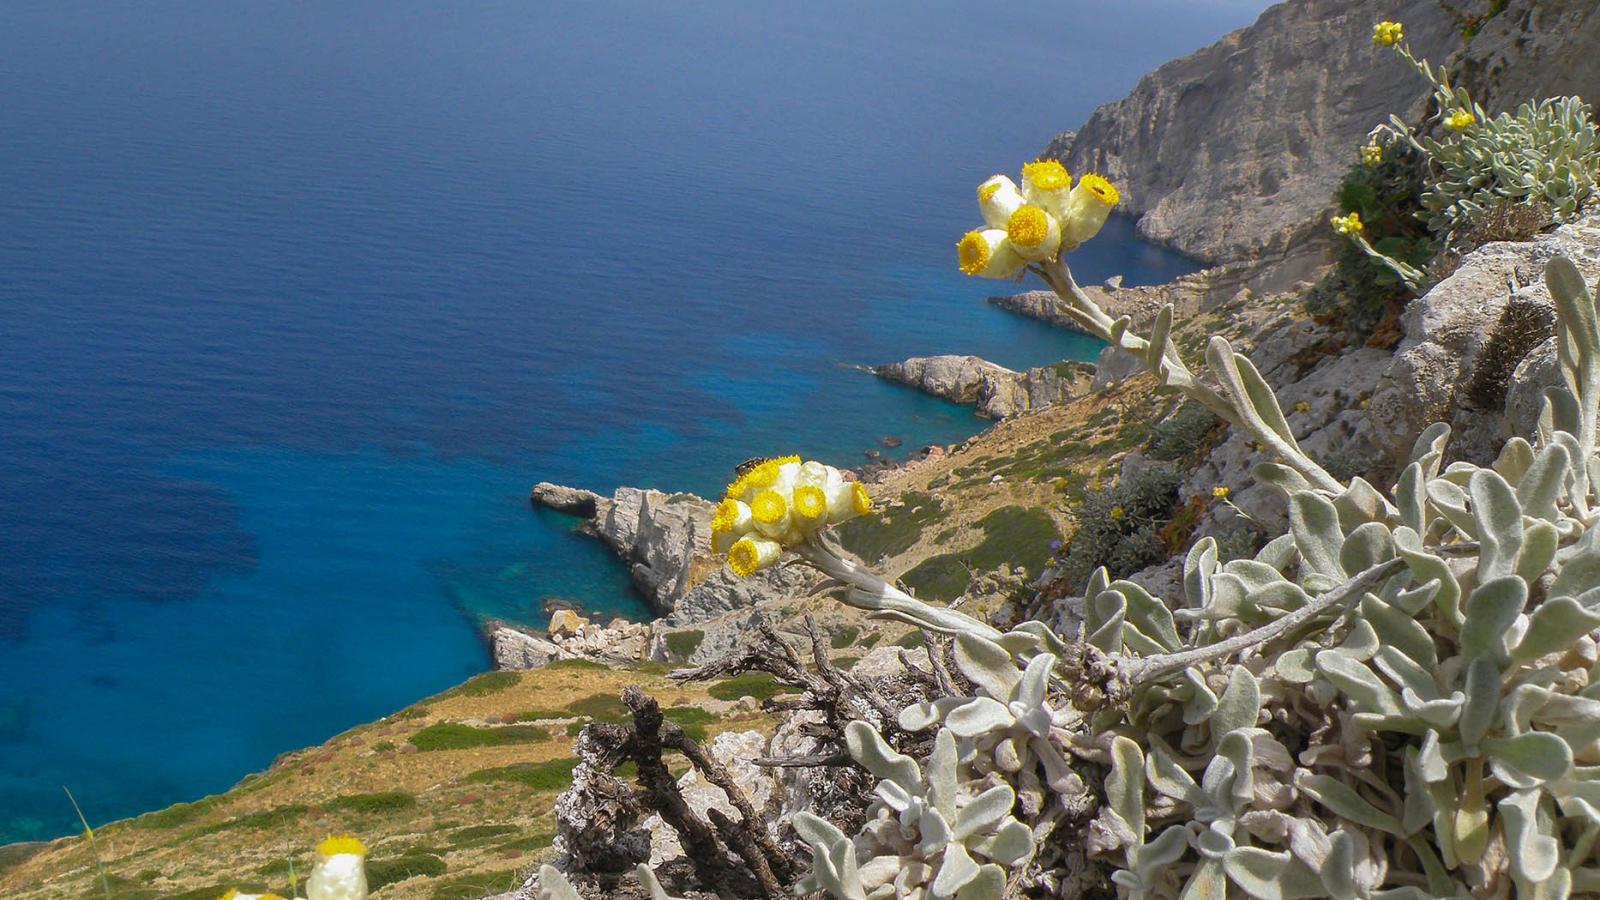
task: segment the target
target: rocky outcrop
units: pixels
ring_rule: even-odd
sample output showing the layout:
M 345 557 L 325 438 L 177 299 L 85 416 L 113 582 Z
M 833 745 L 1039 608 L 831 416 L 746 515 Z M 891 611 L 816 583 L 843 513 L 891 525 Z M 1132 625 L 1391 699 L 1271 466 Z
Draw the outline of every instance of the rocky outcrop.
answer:
M 1591 283 L 1600 271 L 1600 216 L 1566 226 L 1529 243 L 1491 243 L 1466 256 L 1455 273 L 1409 304 L 1401 320 L 1406 334 L 1376 387 L 1368 408 L 1376 439 L 1394 461 L 1406 455 L 1419 431 L 1436 420 L 1452 424 L 1452 454 L 1485 465 L 1509 436 L 1532 437 L 1542 405 L 1542 390 L 1559 382 L 1551 330 L 1555 311 L 1542 277 L 1546 262 L 1555 255 L 1569 255 Z
M 585 490 L 541 482 L 530 491 L 530 499 L 535 505 L 586 516 L 583 530 L 606 542 L 629 567 L 632 583 L 670 625 L 681 627 L 703 622 L 764 600 L 783 598 L 803 590 L 816 578 L 807 570 L 774 567 L 746 580 L 735 577 L 709 549 L 709 529 L 713 503 L 690 493 L 667 493 L 630 487 L 619 488 L 608 498 Z
M 1590 0 L 1516 0 L 1487 22 L 1469 44 L 1455 67 L 1462 81 L 1480 94 L 1480 101 L 1492 111 L 1512 108 L 1531 98 L 1576 94 L 1593 103 L 1600 102 L 1600 7 Z
M 618 618 L 603 626 L 564 610 L 557 613 L 546 633 L 542 635 L 507 623 L 491 621 L 488 625 L 491 656 L 497 670 L 522 670 L 541 667 L 560 660 L 583 659 L 610 664 L 634 664 L 648 659 L 654 631 L 653 625 L 637 623 Z
M 1255 24 L 1145 75 L 1127 98 L 1098 108 L 1076 133 L 1062 134 L 1045 151 L 1064 160 L 1072 172 L 1095 170 L 1105 174 L 1121 187 L 1124 211 L 1137 217 L 1139 233 L 1207 261 L 1294 255 L 1320 260 L 1321 237 L 1308 249 L 1306 223 L 1321 224 L 1336 185 L 1366 133 L 1393 112 L 1414 118 L 1428 95 L 1428 87 L 1393 53 L 1379 51 L 1370 44 L 1372 24 L 1381 19 L 1402 19 L 1413 50 L 1438 62 L 1462 45 L 1458 34 L 1435 0 L 1290 0 L 1267 9 Z
M 941 355 L 928 357 L 915 357 L 899 362 L 872 367 L 871 371 L 880 377 L 916 388 L 931 395 L 957 403 L 975 406 L 980 415 L 993 419 L 1003 419 L 1031 410 L 1061 403 L 1087 392 L 1090 371 L 1085 367 L 1069 363 L 1017 372 L 975 356 Z

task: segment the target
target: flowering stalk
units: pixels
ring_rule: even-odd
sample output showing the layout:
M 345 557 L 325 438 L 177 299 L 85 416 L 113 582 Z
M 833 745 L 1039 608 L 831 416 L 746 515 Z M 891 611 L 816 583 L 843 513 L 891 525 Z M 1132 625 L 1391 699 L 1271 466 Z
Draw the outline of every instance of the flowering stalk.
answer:
M 993 640 L 1001 637 L 1001 632 L 975 618 L 950 609 L 934 607 L 906 593 L 857 562 L 847 559 L 819 535 L 808 540 L 794 548 L 796 555 L 815 568 L 849 587 L 845 600 L 849 605 L 872 612 L 875 617 L 897 619 L 929 630 L 947 634 L 970 633 Z

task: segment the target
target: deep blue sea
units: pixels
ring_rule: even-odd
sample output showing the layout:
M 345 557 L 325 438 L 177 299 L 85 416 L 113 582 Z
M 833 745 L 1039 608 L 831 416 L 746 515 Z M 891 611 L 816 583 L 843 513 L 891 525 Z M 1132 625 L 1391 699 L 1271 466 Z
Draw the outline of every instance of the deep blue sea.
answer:
M 977 221 L 972 188 L 995 170 L 1012 171 L 1100 102 L 1121 96 L 1143 71 L 1249 21 L 1264 2 L 745 2 L 306 2 L 9 0 L 0 6 L 0 843 L 73 831 L 67 784 L 96 823 L 220 790 L 274 758 L 454 684 L 487 665 L 476 622 L 487 615 L 540 624 L 542 598 L 567 595 L 604 614 L 645 615 L 620 566 L 561 518 L 529 510 L 528 485 L 546 479 L 608 491 L 620 483 L 710 492 L 748 455 L 791 450 L 851 465 L 887 434 L 913 446 L 959 440 L 982 426 L 969 412 L 876 381 L 849 366 L 940 352 L 973 352 L 1017 368 L 1094 352 L 1083 339 L 996 311 L 981 301 L 1007 285 L 963 279 L 955 270 L 953 242 Z M 1075 258 L 1081 278 L 1158 282 L 1192 266 L 1113 225 Z

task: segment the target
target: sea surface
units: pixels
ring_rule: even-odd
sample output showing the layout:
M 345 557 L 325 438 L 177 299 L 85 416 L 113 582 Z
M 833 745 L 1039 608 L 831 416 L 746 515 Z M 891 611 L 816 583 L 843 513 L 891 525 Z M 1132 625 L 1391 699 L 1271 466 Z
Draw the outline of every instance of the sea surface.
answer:
M 620 483 L 713 493 L 742 458 L 787 450 L 851 465 L 887 435 L 915 446 L 963 439 L 983 426 L 970 412 L 879 382 L 851 367 L 924 353 L 973 352 L 1015 368 L 1092 355 L 1093 342 L 994 310 L 981 301 L 1009 286 L 961 278 L 952 245 L 976 220 L 973 186 L 996 170 L 1011 171 L 1146 70 L 1250 21 L 1263 2 L 695 2 L 310 2 L 9 0 L 0 13 L 0 842 L 54 836 L 76 828 L 61 786 L 70 786 L 96 824 L 220 790 L 273 758 L 452 685 L 487 666 L 480 616 L 541 624 L 545 597 L 571 597 L 603 615 L 647 616 L 620 566 L 565 519 L 528 508 L 528 485 L 544 479 L 608 491 Z M 1081 279 L 1156 283 L 1193 267 L 1114 222 L 1074 258 Z

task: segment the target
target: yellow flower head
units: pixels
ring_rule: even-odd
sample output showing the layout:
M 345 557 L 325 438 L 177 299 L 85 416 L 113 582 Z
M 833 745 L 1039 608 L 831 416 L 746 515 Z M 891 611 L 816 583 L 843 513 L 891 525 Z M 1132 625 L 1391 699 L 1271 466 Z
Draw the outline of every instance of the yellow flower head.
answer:
M 826 519 L 828 508 L 827 496 L 823 489 L 816 485 L 801 485 L 794 490 L 792 501 L 795 515 L 808 524 L 815 524 Z
M 1457 110 L 1444 119 L 1444 125 L 1447 130 L 1454 132 L 1464 131 L 1476 123 L 1476 116 L 1468 110 Z
M 1369 166 L 1378 166 L 1382 161 L 1384 152 L 1384 148 L 1375 142 L 1364 145 L 1361 149 L 1361 155 L 1364 165 Z
M 1330 221 L 1335 232 L 1341 235 L 1359 235 L 1363 233 L 1364 226 L 1357 212 L 1352 212 L 1345 216 L 1333 216 Z
M 1212 497 L 1218 499 L 1226 499 L 1230 493 L 1230 488 L 1225 485 L 1219 485 L 1212 488 Z
M 713 531 L 731 531 L 736 523 L 741 517 L 738 501 L 730 497 L 719 502 L 713 515 L 711 525 Z
M 1025 202 L 1022 192 L 1012 180 L 1005 175 L 995 174 L 978 186 L 978 196 L 980 212 L 988 228 L 1003 229 L 1012 213 Z
M 1040 191 L 1061 191 L 1071 188 L 1071 175 L 1059 161 L 1052 159 L 1043 159 L 1023 165 L 1022 176 L 1026 183 Z
M 753 497 L 750 504 L 751 514 L 755 522 L 764 525 L 773 526 L 783 522 L 788 515 L 789 504 L 779 492 L 769 489 L 763 489 Z
M 1113 506 L 1109 513 L 1110 518 L 1114 520 L 1120 520 L 1125 517 L 1126 513 L 1123 507 L 1119 505 Z
M 959 268 L 963 273 L 970 276 L 994 278 L 1006 278 L 1016 274 L 1025 263 L 1008 241 L 1004 230 L 997 228 L 970 230 L 957 244 Z
M 1402 23 L 1391 21 L 1381 21 L 1374 26 L 1373 39 L 1374 44 L 1382 46 L 1393 46 L 1403 41 L 1404 37 Z
M 1120 203 L 1120 194 L 1116 187 L 1107 179 L 1100 175 L 1092 172 L 1082 176 L 1079 181 L 1079 186 L 1096 199 L 1105 205 L 1114 207 Z
M 728 562 L 733 572 L 740 577 L 748 577 L 756 572 L 773 564 L 782 553 L 781 545 L 774 541 L 751 537 L 745 537 L 736 542 L 728 552 Z
M 1063 221 L 1063 245 L 1070 249 L 1074 248 L 1097 235 L 1112 210 L 1120 201 L 1120 193 L 1109 180 L 1095 173 L 1085 173 L 1078 181 L 1071 194 Z
M 341 835 L 330 835 L 317 845 L 316 852 L 320 855 L 326 857 L 345 854 L 365 856 L 368 851 L 364 844 L 354 836 L 347 834 Z
M 1061 229 L 1058 220 L 1041 207 L 1031 204 L 1020 206 L 1007 221 L 1006 234 L 1010 244 L 1018 255 L 1028 260 L 1041 260 L 1053 258 L 1058 251 L 1061 243 Z
M 1311 411 L 1311 406 L 1308 401 L 1302 400 L 1296 402 L 1293 407 L 1294 411 L 1303 413 Z
M 871 511 L 871 498 L 865 487 L 859 482 L 852 482 L 851 495 L 852 511 L 858 515 L 863 515 Z

